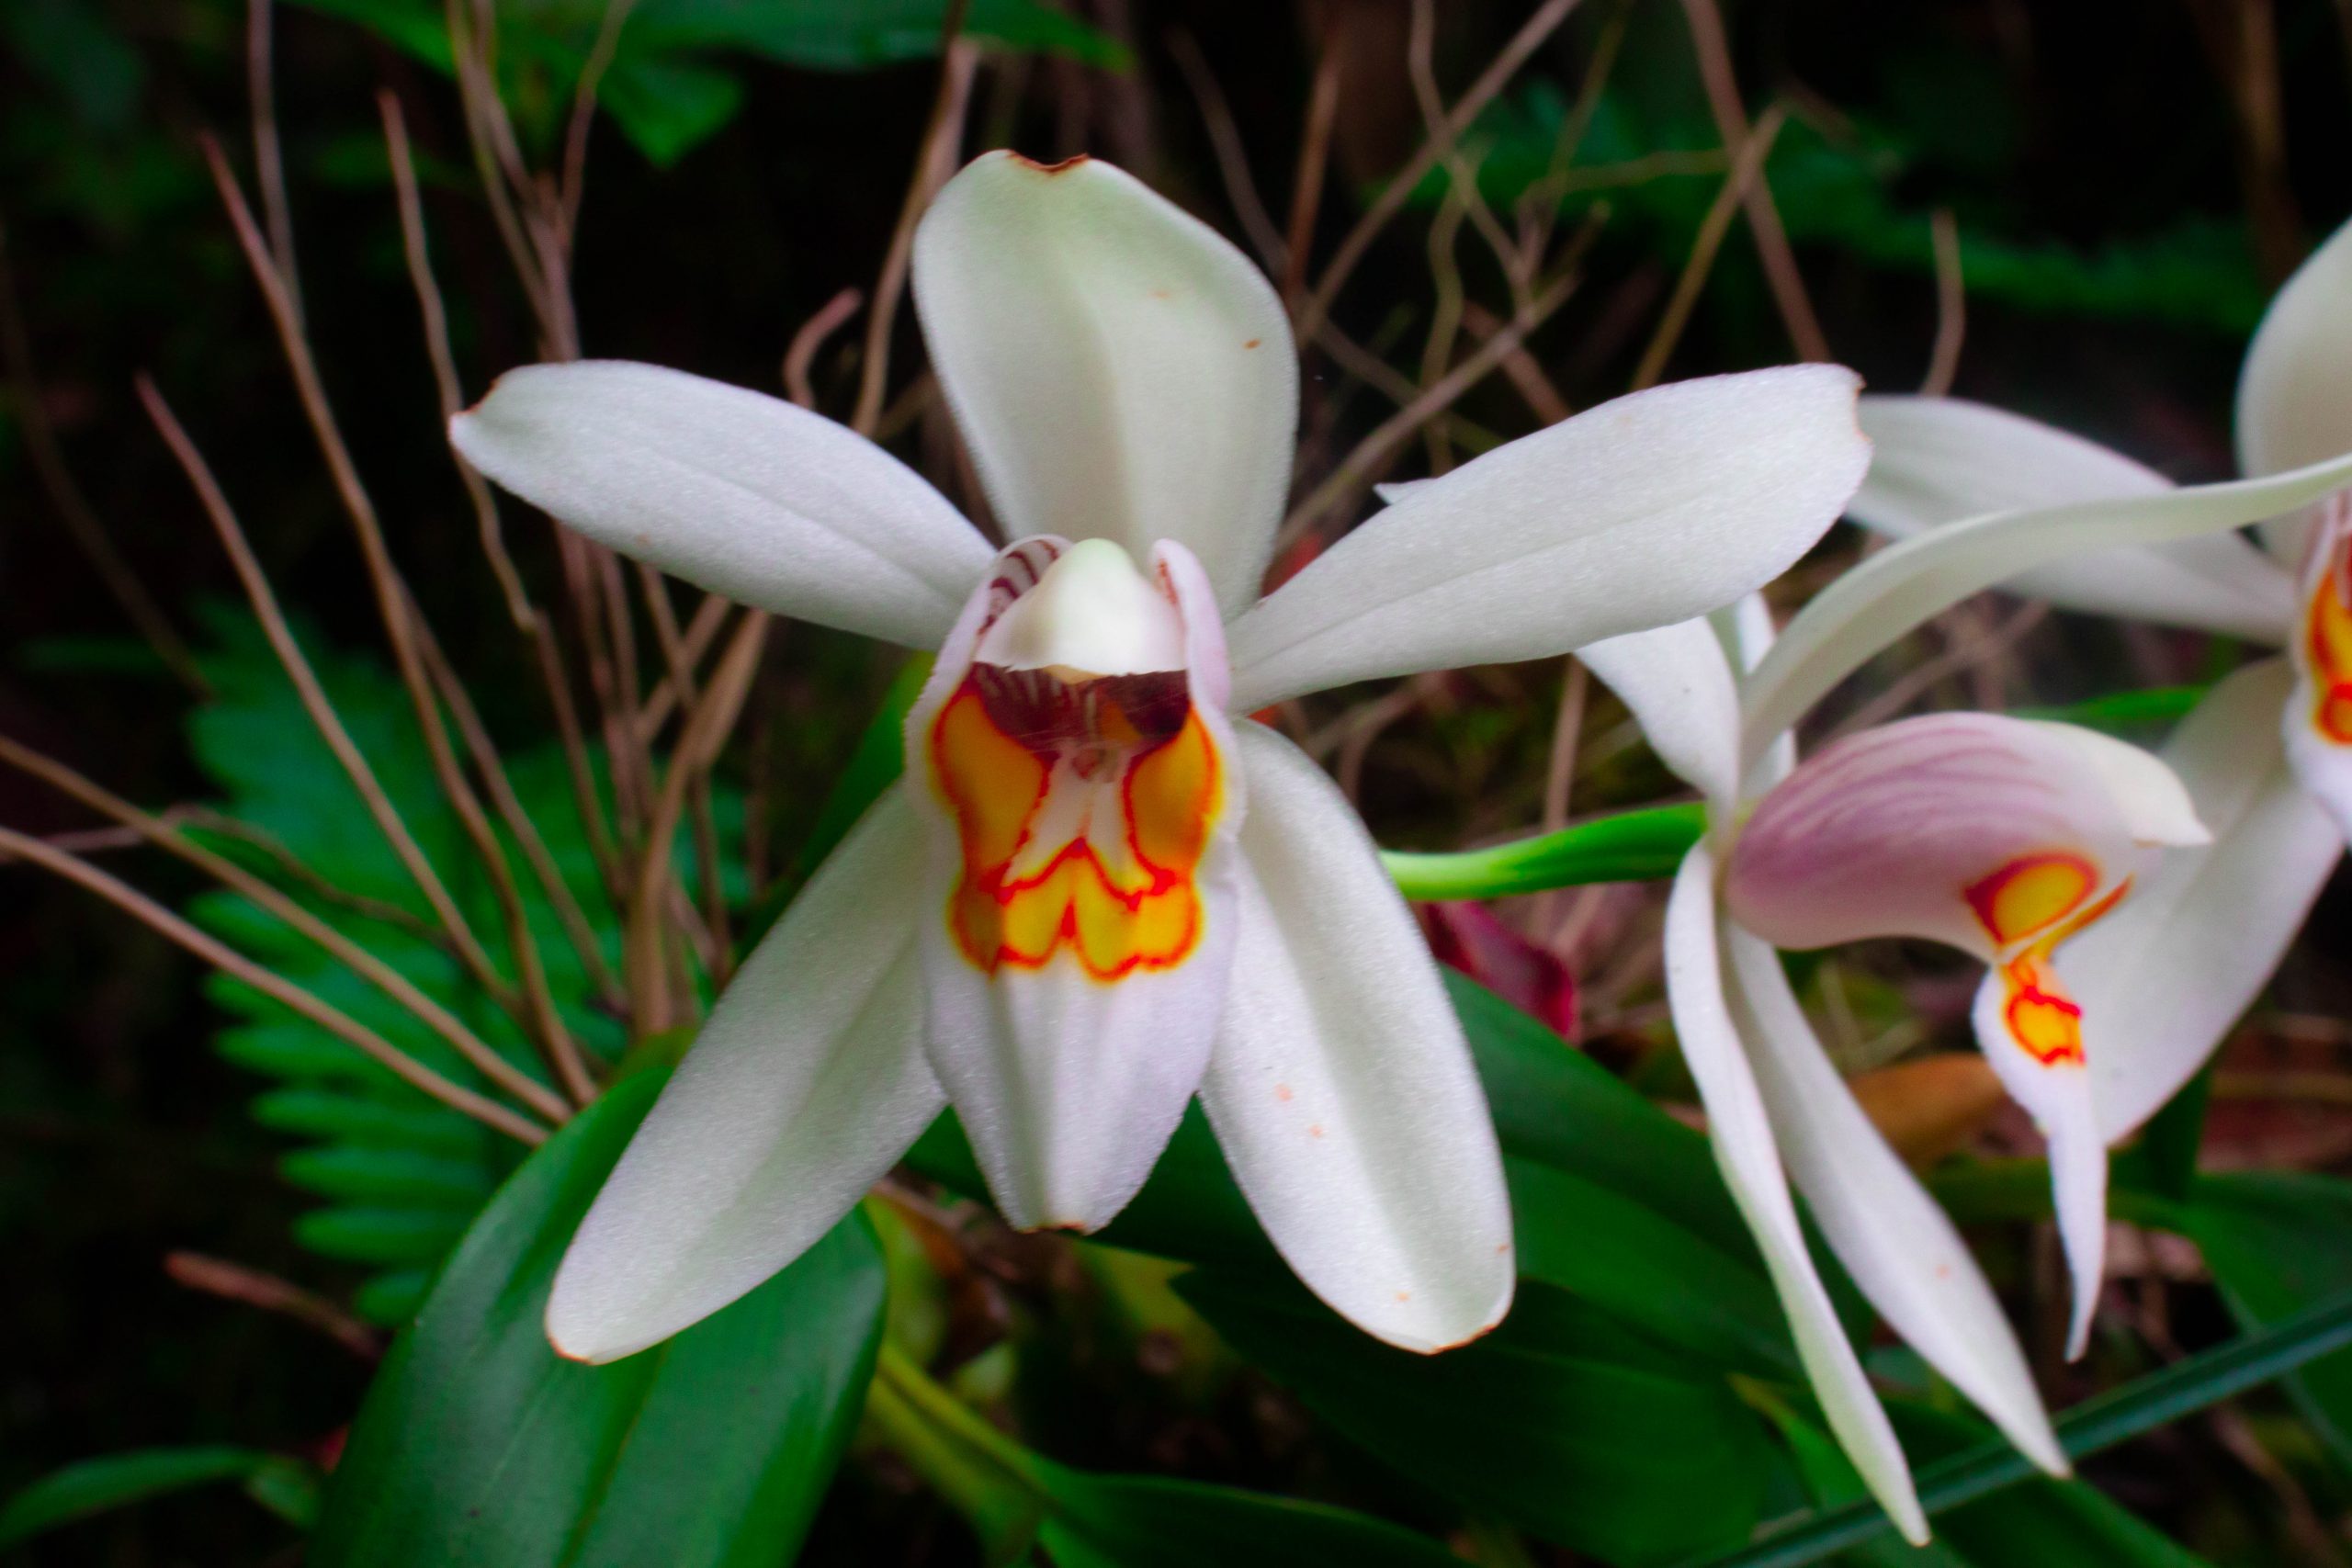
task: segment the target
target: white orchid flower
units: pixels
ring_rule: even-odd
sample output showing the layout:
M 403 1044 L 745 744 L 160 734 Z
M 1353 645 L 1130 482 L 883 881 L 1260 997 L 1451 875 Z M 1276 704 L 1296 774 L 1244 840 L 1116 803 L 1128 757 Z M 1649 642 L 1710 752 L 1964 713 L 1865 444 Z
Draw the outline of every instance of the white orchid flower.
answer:
M 2204 1064 L 2270 976 L 2352 835 L 2352 494 L 2342 491 L 2265 525 L 2261 547 L 2229 534 L 2082 555 L 2003 584 L 2071 607 L 2219 631 L 2284 650 L 2221 682 L 2181 725 L 2165 750 L 2216 837 L 2209 850 L 2168 858 L 2123 911 L 2076 944 L 2070 976 L 2083 1002 L 2100 1122 L 2110 1142 L 2131 1134 Z M 1935 398 L 1864 398 L 1864 424 L 1877 441 L 1876 461 L 1852 514 L 1893 535 L 1914 535 L 1991 510 L 2187 492 L 2135 461 L 2065 433 L 1984 405 Z M 2237 391 L 2237 439 L 2245 472 L 2264 477 L 2352 451 L 2352 225 L 2345 226 L 2308 260 L 2274 299 L 2249 348 Z
M 1948 1217 L 1868 1120 L 1804 1017 L 1775 950 L 1815 948 L 1873 936 L 1913 935 L 1960 947 L 1991 966 L 1974 1011 L 1977 1035 L 2005 1086 L 2051 1133 L 2063 1227 L 2076 1278 L 2076 1340 L 2087 1325 L 2104 1224 L 2105 1148 L 2091 1122 L 2080 1012 L 2059 977 L 2058 949 L 2119 905 L 2157 846 L 2204 841 L 2183 788 L 2154 757 L 2085 729 L 1981 715 L 1943 715 L 1899 721 L 1839 740 L 1800 765 L 1780 742 L 1743 767 L 1741 684 L 1714 628 L 1700 621 L 1598 643 L 1581 657 L 1634 709 L 1663 761 L 1708 796 L 1709 830 L 1677 873 L 1664 928 L 1667 982 L 1679 1040 L 1704 1103 L 1718 1164 L 1763 1254 L 1827 1419 L 1874 1495 L 1915 1543 L 1928 1534 L 1905 1457 L 1808 1253 L 1789 1184 L 1805 1195 L 1822 1235 L 1876 1310 L 2041 1466 L 2061 1475 L 2067 1468 L 2002 1307 Z M 1747 662 L 1770 640 L 1770 620 L 1755 599 L 1724 631 Z
M 1044 167 L 1003 152 L 978 159 L 939 193 L 914 246 L 914 293 L 937 372 L 1011 547 L 998 552 L 922 479 L 859 435 L 779 400 L 661 368 L 594 362 L 513 371 L 452 432 L 482 471 L 587 535 L 696 583 L 773 611 L 939 651 L 906 729 L 909 776 L 872 808 L 746 963 L 579 1229 L 553 1287 L 548 1332 L 567 1355 L 606 1361 L 655 1343 L 754 1287 L 822 1235 L 951 1101 L 1012 1224 L 1094 1230 L 1128 1202 L 1195 1093 L 1266 1233 L 1307 1286 L 1373 1335 L 1421 1352 L 1461 1343 L 1500 1320 L 1514 1286 L 1511 1227 L 1495 1135 L 1464 1041 L 1414 923 L 1347 800 L 1295 746 L 1239 715 L 1306 691 L 1433 668 L 1534 658 L 1724 605 L 1784 570 L 1832 522 L 1866 466 L 1849 371 L 1806 366 L 1683 383 L 1623 399 L 1481 457 L 1369 521 L 1272 595 L 1257 598 L 1292 469 L 1297 375 L 1287 320 L 1268 281 L 1216 233 L 1100 161 Z

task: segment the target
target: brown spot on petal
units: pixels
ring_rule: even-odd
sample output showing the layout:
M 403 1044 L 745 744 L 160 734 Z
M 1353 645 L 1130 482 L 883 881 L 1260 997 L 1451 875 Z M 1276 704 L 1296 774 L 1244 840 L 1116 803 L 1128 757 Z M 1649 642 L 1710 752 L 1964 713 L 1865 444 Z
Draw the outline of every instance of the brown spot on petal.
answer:
M 1277 1100 L 1287 1103 L 1294 1099 L 1294 1091 L 1288 1084 L 1276 1084 L 1274 1090 Z
M 1401 1303 L 1409 1302 L 1411 1298 L 1411 1292 L 1401 1290 L 1396 1292 L 1395 1298 L 1396 1302 Z
M 1260 338 L 1253 338 L 1245 342 L 1242 345 L 1245 350 L 1254 349 L 1260 346 L 1263 340 Z
M 1159 287 L 1149 290 L 1150 297 L 1157 299 L 1168 299 L 1173 298 L 1173 290 L 1165 287 Z
M 1016 162 L 1038 173 L 1050 175 L 1062 173 L 1091 161 L 1090 155 L 1082 153 L 1051 164 L 1042 163 L 1014 152 L 1012 156 Z
M 1307 1130 L 1310 1138 L 1320 1139 L 1325 1135 L 1323 1127 L 1319 1124 L 1310 1124 Z

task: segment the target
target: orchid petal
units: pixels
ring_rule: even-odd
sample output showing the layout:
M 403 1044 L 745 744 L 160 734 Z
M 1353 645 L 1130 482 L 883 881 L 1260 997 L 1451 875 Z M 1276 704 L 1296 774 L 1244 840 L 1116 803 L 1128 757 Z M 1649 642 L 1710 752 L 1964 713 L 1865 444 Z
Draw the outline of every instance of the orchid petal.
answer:
M 2107 1142 L 2101 1133 L 2091 1077 L 2082 1045 L 2051 1054 L 2018 1033 L 2009 1021 L 2017 991 L 1998 967 L 1985 976 L 1972 1009 L 1974 1030 L 1988 1062 L 2008 1093 L 2029 1112 L 2047 1141 L 2056 1224 L 2072 1280 L 2072 1304 L 2066 1354 L 2070 1361 L 2086 1350 L 2103 1273 L 2108 1171 Z M 2072 991 L 2056 984 L 2054 970 L 2047 965 L 2036 976 L 2035 998 L 2063 1005 Z
M 1835 1069 L 1796 1000 L 1775 949 L 1725 919 L 1719 931 L 1744 1007 L 1742 1035 L 1789 1170 L 1825 1236 L 1865 1295 L 1902 1337 L 1987 1415 L 2033 1462 L 2056 1476 L 2069 1471 L 2013 1330 L 1997 1300 L 1952 1223 L 1873 1126 Z
M 1280 699 L 1365 679 L 1472 664 L 1532 659 L 1701 615 L 1778 576 L 1834 523 L 1866 465 L 1867 448 L 1852 423 L 1856 378 L 1841 367 L 1799 366 L 1671 384 L 1617 400 L 1505 446 L 1398 497 L 1232 625 L 1238 699 L 1245 712 Z
M 1728 820 L 1739 784 L 1739 697 L 1725 650 L 1713 626 L 1702 617 L 1605 639 L 1579 649 L 1578 659 L 1625 704 L 1662 762 L 1707 798 L 1718 822 Z
M 2313 510 L 2314 521 L 2299 592 L 2301 604 L 2290 650 L 2296 678 L 2283 720 L 2289 761 L 2303 784 L 2334 816 L 2346 833 L 2352 834 L 2352 490 L 2333 495 Z
M 2155 758 L 2115 739 L 2073 727 L 1978 714 L 1935 714 L 1852 734 L 1815 753 L 1755 807 L 1730 857 L 1724 899 L 1744 926 L 1779 947 L 1806 949 L 1877 936 L 1908 935 L 1945 942 L 1987 960 L 2099 905 L 2138 869 L 2145 845 L 2201 842 L 2205 836 L 2180 782 Z
M 1747 685 L 1746 754 L 1753 757 L 1850 673 L 1902 636 L 1951 604 L 2038 565 L 2079 552 L 2122 545 L 2145 544 L 2236 527 L 2304 504 L 2352 481 L 2352 457 L 2269 478 L 2177 489 L 2162 495 L 2102 500 L 2010 513 L 1953 524 L 1902 542 L 1863 560 L 1819 592 L 1789 624 Z
M 1683 1055 L 1704 1102 L 1716 1164 L 1757 1242 L 1788 1317 L 1799 1354 L 1830 1426 L 1872 1494 L 1913 1544 L 1924 1544 L 1929 1535 L 1902 1449 L 1839 1320 L 1806 1247 L 1761 1093 L 1735 1021 L 1716 935 L 1713 853 L 1703 842 L 1690 852 L 1675 877 L 1666 916 L 1664 949 L 1670 1010 Z
M 2214 837 L 2211 847 L 2175 850 L 2142 876 L 2122 904 L 2067 943 L 2066 981 L 2078 1006 L 2103 1136 L 2111 1145 L 2128 1134 L 2167 1101 L 2211 1055 L 2274 971 L 2344 850 L 2344 831 L 2298 782 L 2280 746 L 2279 715 L 2292 682 L 2284 661 L 2274 660 L 2243 669 L 2219 683 L 2181 724 L 2164 752 Z
M 1268 280 L 1231 243 L 1116 167 L 1083 158 L 1046 167 L 1001 151 L 978 158 L 942 188 L 916 232 L 911 282 L 932 357 L 975 463 L 1008 533 L 1108 537 L 1139 558 L 1159 538 L 1182 542 L 1201 558 L 1228 615 L 1256 597 L 1289 483 L 1297 400 L 1297 367 L 1285 312 Z
M 2313 253 L 2274 297 L 2252 341 L 2240 377 L 2236 404 L 2236 434 L 2245 472 L 2261 476 L 2315 463 L 2352 449 L 2352 222 L 2346 223 Z
M 894 787 L 867 812 L 744 964 L 582 1222 L 559 1269 L 546 1314 L 549 1337 L 566 1357 L 600 1363 L 629 1355 L 684 1328 L 760 1284 L 820 1238 L 892 1165 L 944 1106 L 944 1095 L 922 1055 L 919 981 L 911 937 L 923 844 L 901 790 Z
M 2110 498 L 2159 495 L 2174 488 L 2166 477 L 2108 448 L 2050 426 L 1983 404 L 1950 398 L 1870 396 L 1860 400 L 1861 426 L 1874 444 L 1871 469 L 1848 511 L 1858 522 L 1897 538 L 1907 537 L 1952 523 L 2010 510 Z M 2292 582 L 2276 563 L 2243 537 L 2224 532 L 2146 546 L 2120 547 L 2054 560 L 2007 579 L 2000 587 L 2074 609 L 2155 621 L 2277 642 L 2292 615 Z
M 927 830 L 926 895 L 914 918 L 928 1003 L 926 1051 L 958 1111 L 998 1207 L 1015 1227 L 1094 1230 L 1112 1219 L 1145 1180 L 1204 1072 L 1227 991 L 1238 925 L 1238 829 L 1245 802 L 1225 714 L 1221 627 L 1204 575 L 1182 547 L 1165 542 L 1153 561 L 1182 628 L 1187 669 L 1066 683 L 1050 671 L 1011 671 L 976 661 L 975 649 L 1072 547 L 1036 537 L 1005 550 L 966 607 L 906 725 L 914 806 Z
M 1284 739 L 1246 723 L 1236 739 L 1250 782 L 1251 812 L 1242 829 L 1242 935 L 1231 994 L 1200 1096 L 1230 1167 L 1269 1236 L 1303 1281 L 1334 1309 L 1385 1342 L 1426 1354 L 1457 1345 L 1493 1327 L 1509 1307 L 1516 1277 L 1509 1202 L 1492 1121 L 1465 1042 L 1425 944 L 1355 811 L 1320 770 Z
M 742 604 L 915 647 L 935 647 L 991 554 L 981 536 L 923 479 L 863 437 L 832 422 L 775 398 L 658 367 L 614 361 L 524 367 L 503 375 L 477 406 L 451 420 L 451 441 L 470 463 L 502 485 L 594 540 Z

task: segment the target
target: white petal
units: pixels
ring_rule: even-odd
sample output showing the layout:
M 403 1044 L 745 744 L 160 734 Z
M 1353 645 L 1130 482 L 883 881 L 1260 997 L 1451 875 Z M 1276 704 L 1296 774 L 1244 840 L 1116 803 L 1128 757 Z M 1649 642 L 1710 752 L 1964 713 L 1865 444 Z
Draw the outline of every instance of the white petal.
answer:
M 1703 614 L 1777 577 L 1834 523 L 1867 464 L 1867 446 L 1853 424 L 1856 377 L 1838 366 L 1801 366 L 1677 383 L 1618 399 L 1482 456 L 1377 513 L 1232 625 L 1238 699 L 1245 712 L 1284 697 L 1374 677 L 1544 656 Z
M 1690 851 L 1677 874 L 1667 910 L 1664 947 L 1669 1004 L 1682 1054 L 1703 1099 L 1715 1160 L 1760 1250 L 1790 1322 L 1803 1363 L 1833 1430 L 1871 1492 L 1913 1544 L 1923 1544 L 1929 1535 L 1902 1449 L 1835 1311 L 1806 1247 L 1763 1100 L 1726 997 L 1730 982 L 1717 947 L 1713 854 L 1703 842 Z
M 1238 831 L 1246 798 L 1224 712 L 1221 629 L 1205 579 L 1182 547 L 1163 543 L 1154 560 L 1185 631 L 1188 693 L 1160 746 L 1106 746 L 1102 717 L 1136 691 L 1091 682 L 1092 694 L 1036 673 L 1048 706 L 1001 721 L 973 651 L 994 621 L 1033 587 L 1067 546 L 1033 538 L 1004 552 L 957 624 L 908 721 L 906 738 L 916 811 L 928 830 L 927 895 L 914 920 L 927 990 L 926 1051 L 957 1110 L 999 1208 L 1015 1226 L 1095 1230 L 1114 1217 L 1148 1177 L 1204 1073 L 1228 983 L 1238 924 Z
M 546 1315 L 549 1336 L 562 1355 L 594 1362 L 615 1360 L 666 1338 L 753 1289 L 820 1239 L 892 1165 L 945 1103 L 921 1050 L 921 982 L 912 941 L 923 845 L 901 789 L 894 787 L 867 812 L 745 963 L 595 1200 L 560 1266 Z
M 2009 1321 L 1952 1223 L 1871 1124 L 1831 1064 L 1792 991 L 1774 949 L 1726 920 L 1720 932 L 1745 1007 L 1742 1023 L 1755 1073 L 1795 1186 L 1805 1197 L 1821 1231 L 1866 1296 L 1903 1337 L 1974 1403 L 2035 1462 L 2054 1475 L 2069 1472 Z
M 1945 942 L 1985 958 L 2093 908 L 2139 869 L 2146 845 L 2204 840 L 2180 782 L 2150 754 L 2089 730 L 1982 714 L 1952 713 L 1905 719 L 1844 738 L 1808 759 L 1755 806 L 1730 856 L 1724 897 L 1743 926 L 1778 946 L 1803 950 L 1878 936 L 1909 935 Z
M 970 452 L 1008 533 L 1109 537 L 1140 559 L 1157 539 L 1177 540 L 1199 556 L 1228 615 L 1256 597 L 1288 489 L 1297 404 L 1297 367 L 1286 315 L 1268 280 L 1228 242 L 1112 164 L 1082 158 L 1046 168 L 1002 151 L 978 158 L 940 191 L 916 233 L 912 280 L 930 352 Z
M 1951 523 L 2020 508 L 2057 506 L 2075 502 L 2160 494 L 2174 487 L 2167 478 L 2116 452 L 2045 424 L 1980 403 L 1948 398 L 1868 396 L 1860 400 L 1861 427 L 1873 442 L 1872 468 L 1848 511 L 1856 521 L 1898 538 Z M 2292 581 L 2263 552 L 2237 535 L 2223 533 L 2147 546 L 2120 547 L 2048 562 L 2007 580 L 2001 587 L 2071 608 L 2219 631 L 2274 642 L 2281 639 L 2292 607 Z
M 935 647 L 991 554 L 988 544 L 927 481 L 865 438 L 831 421 L 772 397 L 658 367 L 614 361 L 524 367 L 503 375 L 479 405 L 451 421 L 451 440 L 469 461 L 499 483 L 591 538 L 702 587 L 776 613 L 921 648 Z
M 2344 833 L 2297 781 L 2279 746 L 2279 716 L 2291 682 L 2285 661 L 2275 660 L 2242 670 L 2218 685 L 2180 725 L 2165 753 L 2214 838 L 2211 847 L 2171 851 L 2142 876 L 2122 904 L 2067 944 L 2066 981 L 2083 1012 L 2082 1028 L 2104 1137 L 2111 1144 L 2129 1134 L 2165 1102 L 2204 1063 L 2268 980 L 2344 849 Z
M 2262 476 L 2318 462 L 2352 449 L 2352 223 L 2346 223 L 2307 260 L 2273 299 L 2251 344 L 2239 379 L 2235 430 L 2245 471 Z
M 2056 1221 L 2072 1282 L 2073 1303 L 2067 1343 L 2068 1359 L 2079 1359 L 2086 1348 L 2103 1273 L 2108 1160 L 2085 1053 L 2078 1051 L 2052 1058 L 2037 1054 L 2018 1037 L 2005 1020 L 2011 996 L 1997 967 L 1980 986 L 1973 1011 L 1974 1029 L 1987 1059 L 2011 1097 L 2028 1111 L 2047 1141 Z
M 2180 488 L 2160 495 L 2076 502 L 2062 507 L 2006 513 L 1949 525 L 1897 544 L 1863 560 L 1821 592 L 1790 623 L 1747 686 L 1747 755 L 1754 756 L 1847 676 L 1902 636 L 1949 606 L 2036 565 L 2089 550 L 2219 532 L 2302 505 L 2352 480 L 2352 457 L 2263 479 Z
M 1674 773 L 1706 795 L 1719 820 L 1727 818 L 1739 785 L 1739 698 L 1726 653 L 1713 627 L 1702 617 L 1601 640 L 1578 650 L 1581 660 L 1631 711 L 1657 756 Z
M 1230 1167 L 1270 1237 L 1304 1282 L 1334 1309 L 1385 1342 L 1427 1353 L 1481 1335 L 1501 1319 L 1511 1299 L 1515 1270 L 1509 1201 L 1492 1122 L 1467 1046 L 1423 940 L 1351 805 L 1303 752 L 1258 725 L 1242 724 L 1237 740 L 1250 780 L 1251 812 L 1243 829 L 1242 934 L 1230 999 L 1200 1095 Z

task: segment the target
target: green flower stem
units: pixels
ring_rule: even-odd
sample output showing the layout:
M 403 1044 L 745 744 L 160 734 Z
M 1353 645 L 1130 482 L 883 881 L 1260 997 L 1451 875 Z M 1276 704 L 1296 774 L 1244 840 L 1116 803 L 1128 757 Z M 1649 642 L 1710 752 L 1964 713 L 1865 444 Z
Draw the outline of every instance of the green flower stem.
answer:
M 970 1522 L 989 1562 L 1014 1561 L 1025 1548 L 1048 1501 L 1036 1457 L 995 1428 L 932 1378 L 911 1358 L 886 1338 L 880 1348 L 865 1412 L 888 1446 L 926 1483 Z
M 1383 852 L 1383 862 L 1407 897 L 1421 901 L 1480 898 L 1586 884 L 1668 878 L 1705 829 L 1704 806 L 1695 802 L 1636 809 L 1581 822 L 1555 832 L 1454 854 Z
M 2352 1293 L 2345 1293 L 2086 1401 L 2056 1420 L 2056 1432 L 2067 1454 L 2079 1460 L 2283 1376 L 2324 1355 L 2352 1345 Z M 1706 1568 L 1800 1568 L 1893 1533 L 1893 1522 L 1873 1503 L 1862 1502 L 1819 1513 L 1739 1552 L 1708 1562 Z M 1920 1502 L 1930 1517 L 1972 1502 L 2035 1475 L 2030 1462 L 2005 1441 L 1996 1439 L 1922 1470 L 1918 1476 Z

